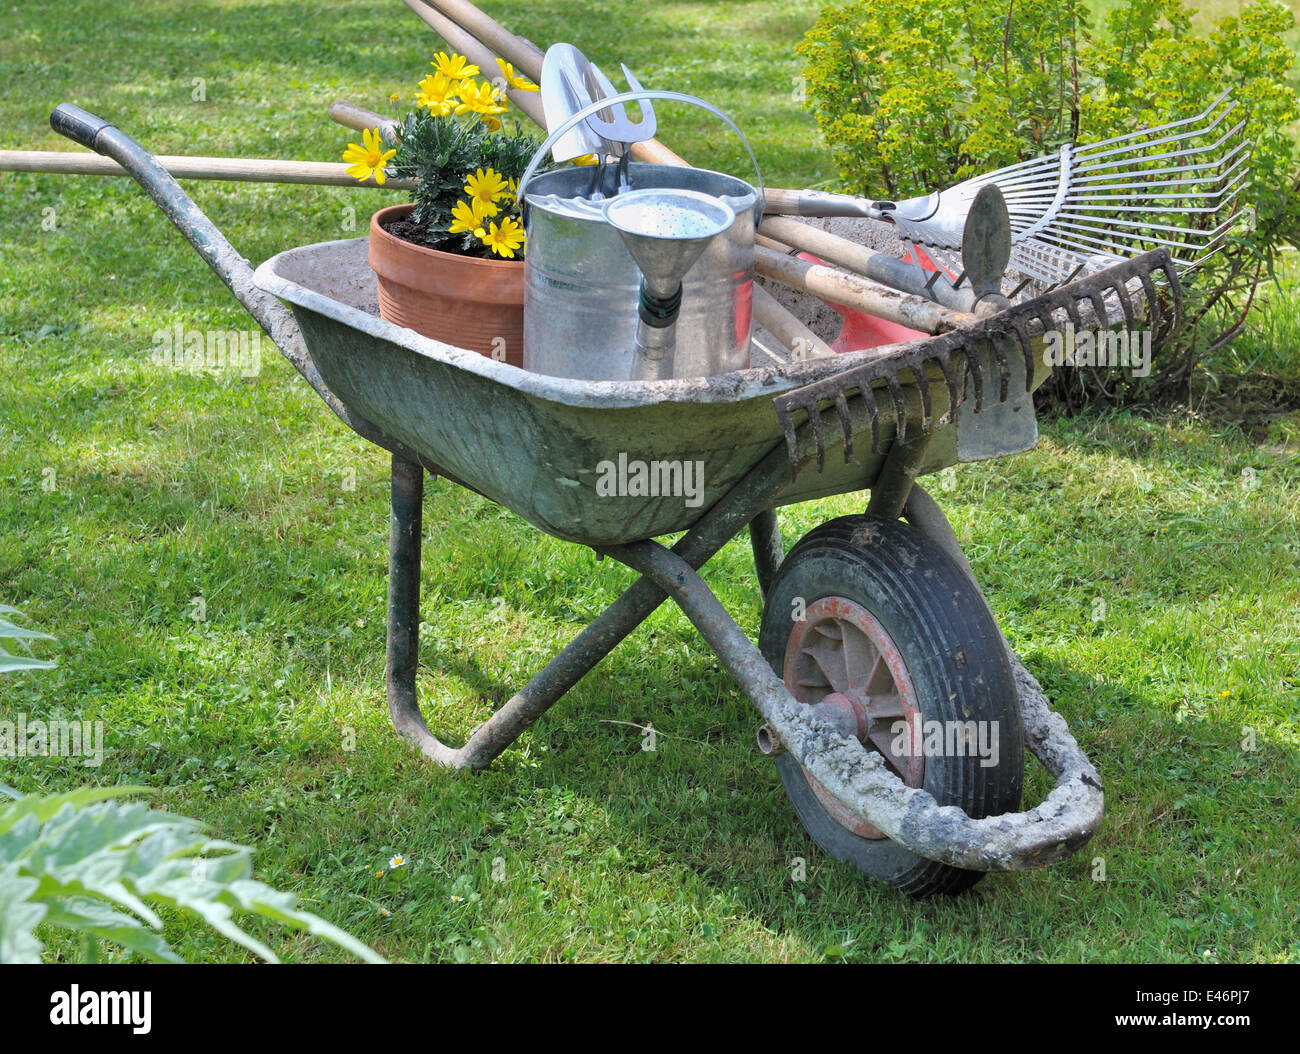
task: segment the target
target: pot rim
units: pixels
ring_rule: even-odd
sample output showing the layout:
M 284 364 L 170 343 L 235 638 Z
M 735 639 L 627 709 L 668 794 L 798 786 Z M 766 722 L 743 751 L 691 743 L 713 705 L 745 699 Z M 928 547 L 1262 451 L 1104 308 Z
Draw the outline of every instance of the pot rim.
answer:
M 496 270 L 511 268 L 522 267 L 525 262 L 524 258 L 504 259 L 476 257 L 434 249 L 427 246 L 418 244 L 392 234 L 383 227 L 381 221 L 412 211 L 415 205 L 409 202 L 384 207 L 372 213 L 370 225 L 371 237 L 377 236 L 386 242 L 401 247 L 402 250 L 433 257 L 457 261 L 472 268 Z

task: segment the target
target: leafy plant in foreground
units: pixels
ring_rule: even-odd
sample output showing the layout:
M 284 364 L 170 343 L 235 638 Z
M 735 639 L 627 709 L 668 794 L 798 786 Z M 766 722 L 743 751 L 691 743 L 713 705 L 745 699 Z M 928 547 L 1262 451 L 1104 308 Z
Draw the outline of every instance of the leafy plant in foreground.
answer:
M 323 938 L 371 963 L 385 960 L 347 933 L 311 913 L 297 909 L 293 895 L 277 891 L 252 877 L 251 848 L 209 839 L 196 820 L 147 808 L 143 803 L 111 800 L 148 791 L 131 787 L 83 788 L 61 794 L 21 796 L 2 786 L 0 792 L 14 799 L 0 807 L 0 963 L 40 963 L 43 946 L 35 932 L 41 924 L 69 930 L 86 938 L 86 959 L 95 960 L 98 940 L 105 940 L 153 962 L 182 962 L 161 934 L 163 924 L 154 909 L 163 906 L 195 916 L 224 936 L 271 963 L 279 961 L 271 949 L 237 924 L 238 914 L 255 916 Z
M 54 667 L 55 663 L 37 659 L 30 654 L 30 647 L 27 642 L 34 639 L 52 640 L 51 635 L 18 626 L 5 616 L 20 614 L 15 608 L 0 604 L 0 675 L 22 670 L 49 669 Z M 14 654 L 6 649 L 4 644 L 5 640 L 16 640 L 29 654 Z

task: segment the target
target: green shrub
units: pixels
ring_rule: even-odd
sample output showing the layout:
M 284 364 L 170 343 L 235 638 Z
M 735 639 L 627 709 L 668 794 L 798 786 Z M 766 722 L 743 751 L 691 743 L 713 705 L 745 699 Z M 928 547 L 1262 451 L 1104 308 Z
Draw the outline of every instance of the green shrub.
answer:
M 902 198 L 942 188 L 974 175 L 1054 151 L 1067 142 L 1093 143 L 1134 129 L 1194 116 L 1229 85 L 1248 120 L 1246 133 L 1253 142 L 1250 175 L 1238 200 L 1256 211 L 1253 231 L 1248 224 L 1191 279 L 1187 330 L 1165 347 L 1146 381 L 1072 369 L 1048 391 L 1069 402 L 1160 394 L 1182 397 L 1198 358 L 1233 337 L 1244 320 L 1260 277 L 1270 273 L 1281 244 L 1300 240 L 1300 208 L 1295 191 L 1296 148 L 1289 127 L 1300 111 L 1289 78 L 1295 58 L 1281 37 L 1295 21 L 1290 10 L 1270 0 L 1254 0 L 1237 16 L 1222 18 L 1207 33 L 1196 32 L 1182 0 L 1125 0 L 1095 22 L 1079 0 L 1024 0 L 996 6 L 967 0 L 853 0 L 825 8 L 801 45 L 810 105 L 836 161 L 845 191 L 868 196 Z

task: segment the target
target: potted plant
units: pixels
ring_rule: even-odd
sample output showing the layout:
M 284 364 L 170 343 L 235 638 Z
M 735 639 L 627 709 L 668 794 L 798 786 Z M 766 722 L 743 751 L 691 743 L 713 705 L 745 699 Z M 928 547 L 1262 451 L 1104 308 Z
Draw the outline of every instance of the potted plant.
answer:
M 516 365 L 522 365 L 525 233 L 516 196 L 517 183 L 540 141 L 522 132 L 512 114 L 508 129 L 501 118 L 509 112 L 504 88 L 538 91 L 500 59 L 501 77 L 490 84 L 464 56 L 439 52 L 431 63 L 435 71 L 418 82 L 414 107 L 392 125 L 363 132 L 362 143 L 350 143 L 343 154 L 350 176 L 383 184 L 388 176 L 414 180 L 411 202 L 378 210 L 371 218 L 369 261 L 377 276 L 381 317 L 436 339 Z

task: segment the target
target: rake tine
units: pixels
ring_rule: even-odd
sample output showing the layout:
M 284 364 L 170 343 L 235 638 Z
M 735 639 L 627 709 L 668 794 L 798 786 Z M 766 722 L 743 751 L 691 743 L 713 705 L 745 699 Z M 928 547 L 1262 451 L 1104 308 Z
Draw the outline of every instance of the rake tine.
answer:
M 797 444 L 792 413 L 784 406 L 777 404 L 777 414 L 787 446 L 788 456 L 791 464 L 792 480 L 797 476 Z
M 879 429 L 879 410 L 877 401 L 869 379 L 861 385 L 860 392 L 868 409 L 871 433 L 871 453 L 878 453 L 880 444 Z
M 1245 140 L 1229 153 L 1212 161 L 1183 166 L 1170 166 L 1140 170 L 1135 173 L 1129 168 L 1118 171 L 1107 169 L 1091 176 L 1085 176 L 1076 182 L 1076 187 L 1102 190 L 1140 190 L 1146 187 L 1162 188 L 1173 187 L 1201 187 L 1235 183 L 1248 168 L 1247 156 L 1236 157 L 1252 144 Z M 1206 174 L 1184 179 L 1152 179 L 1148 177 L 1197 172 L 1203 169 L 1210 169 Z M 1043 192 L 1028 190 L 1011 195 L 1018 200 L 1038 195 Z M 1129 183 L 1108 181 L 1129 179 L 1136 176 L 1138 181 Z M 1233 164 L 1224 170 L 1219 171 L 1226 162 L 1235 158 Z
M 1181 284 L 1178 280 L 1173 260 L 1166 255 L 1165 259 L 1159 262 L 1158 266 L 1165 274 L 1168 285 L 1171 291 L 1171 311 L 1170 332 L 1176 331 L 1182 325 L 1183 309 L 1183 293 Z
M 1010 371 L 1009 362 L 1000 340 L 996 338 L 990 338 L 989 343 L 999 371 L 999 402 L 1007 402 L 1010 380 Z
M 896 423 L 895 442 L 900 442 L 905 439 L 907 430 L 906 405 L 902 389 L 895 374 L 891 371 L 884 371 L 883 376 L 886 386 L 892 399 L 896 415 Z
M 949 398 L 949 405 L 948 416 L 956 410 L 960 397 L 950 357 L 944 353 L 939 353 L 927 361 L 935 362 L 943 375 Z
M 1116 153 L 1134 152 L 1131 147 L 1123 150 L 1103 149 L 1158 131 L 1169 131 L 1207 120 L 1210 115 L 1231 92 L 1231 87 L 1222 93 L 1200 114 L 1154 128 L 1144 128 L 1086 146 L 1078 152 L 1091 156 L 1106 156 Z M 1175 137 L 1167 137 L 1154 143 L 1141 144 L 1142 150 L 1165 142 L 1211 131 L 1221 123 L 1223 119 L 1237 107 L 1238 103 L 1234 99 L 1214 120 L 1200 129 Z
M 923 432 L 929 432 L 932 418 L 932 398 L 923 362 L 912 366 L 912 373 L 917 387 L 921 405 L 921 426 Z
M 1032 391 L 1035 371 L 1035 360 L 1031 338 L 1028 331 L 1028 320 L 1021 318 L 1014 318 L 1012 324 L 1013 330 L 1020 344 L 1025 367 L 1025 386 L 1026 392 Z
M 1100 253 L 1107 256 L 1113 257 L 1125 255 L 1124 249 L 1133 247 L 1121 247 L 1108 243 L 1088 244 L 1089 240 L 1080 235 L 1076 235 L 1078 241 L 1066 238 L 1062 235 L 1058 235 L 1061 241 L 1067 245 L 1074 245 L 1086 249 L 1095 254 Z M 1164 239 L 1156 238 L 1135 239 L 1135 241 L 1152 243 L 1151 248 L 1184 249 L 1196 247 Z M 1065 281 L 1071 281 L 1087 263 L 1086 262 Z M 1190 262 L 1186 262 L 1179 260 L 1180 265 L 1190 266 Z M 1151 251 L 1146 246 L 1138 245 L 1144 251 Z
M 1086 185 L 1114 178 L 1118 175 L 1141 177 L 1199 171 L 1203 169 L 1217 170 L 1250 146 L 1250 140 L 1245 140 L 1209 160 L 1183 165 L 1166 165 L 1150 168 L 1133 168 L 1134 162 L 1127 158 L 1104 161 L 1094 161 L 1099 155 L 1087 155 L 1084 151 L 1088 148 L 1078 148 L 1072 152 L 1071 184 Z M 1244 129 L 1244 119 L 1214 142 L 1151 156 L 1148 161 L 1169 161 L 1196 157 L 1218 151 L 1230 140 Z M 1055 180 L 1045 172 L 1032 179 L 1021 177 L 1009 183 L 1011 194 L 1054 186 Z M 1208 175 L 1192 182 L 1199 182 L 1222 177 Z M 1143 144 L 1143 150 L 1156 144 Z
M 1109 329 L 1108 318 L 1104 296 L 1101 290 L 1093 288 L 1087 291 L 1087 296 L 1097 317 L 1098 332 L 1099 336 L 1102 330 Z
M 1013 300 L 1034 280 L 1031 278 L 1026 278 L 1018 284 L 1008 297 L 1009 300 Z
M 1124 315 L 1125 325 L 1130 332 L 1134 330 L 1136 320 L 1130 298 L 1130 293 L 1127 283 L 1122 281 L 1117 281 L 1109 286 L 1115 293 Z
M 1052 307 L 1045 305 L 1036 313 L 1044 335 L 1051 331 L 1059 331 L 1059 327 Z
M 1194 232 L 1182 227 L 1107 217 L 1107 222 L 1112 225 L 1139 231 L 1154 231 L 1167 232 L 1187 236 L 1194 236 Z M 1089 222 L 1096 222 L 1098 217 L 1062 212 L 1054 222 L 1054 225 L 1073 230 L 1104 232 L 1104 228 L 1091 226 Z M 1119 231 L 1121 237 L 1132 237 L 1145 238 L 1150 237 L 1142 234 L 1126 235 Z M 1061 220 L 1082 221 L 1077 223 L 1057 222 Z M 1202 210 L 1188 210 L 1196 213 Z
M 969 374 L 974 382 L 975 392 L 975 412 L 980 412 L 984 407 L 984 374 L 978 341 L 967 340 L 965 344 L 965 360 Z
M 1119 160 L 1097 164 L 1099 159 L 1119 155 L 1147 154 L 1149 160 L 1192 157 L 1217 150 L 1244 128 L 1245 120 L 1223 133 L 1215 142 L 1172 150 L 1157 154 L 1150 154 L 1153 148 L 1172 143 L 1178 143 L 1211 133 L 1226 116 L 1226 112 L 1208 126 L 1173 136 L 1164 137 L 1140 144 L 1136 149 L 1113 150 L 1101 152 L 1077 151 L 1076 155 L 1081 165 L 1088 165 L 1085 170 L 1092 171 L 1100 167 L 1112 166 L 1124 163 Z
M 813 430 L 816 452 L 817 473 L 823 472 L 825 457 L 825 449 L 822 419 L 818 400 L 814 399 L 808 411 L 809 420 Z
M 835 394 L 835 407 L 839 417 L 844 436 L 843 448 L 845 465 L 850 462 L 853 451 L 853 433 L 851 417 L 845 393 L 841 390 Z
M 1147 299 L 1147 307 L 1146 316 L 1153 332 L 1159 330 L 1161 322 L 1161 313 L 1157 291 L 1148 273 L 1143 272 L 1138 275 Z
M 1240 143 L 1227 153 L 1211 160 L 1187 165 L 1171 165 L 1134 171 L 1129 166 L 1113 165 L 1083 166 L 1074 170 L 1074 174 L 1092 172 L 1098 173 L 1074 179 L 1066 195 L 1074 193 L 1074 187 L 1093 187 L 1108 180 L 1136 178 L 1136 182 L 1115 184 L 1101 189 L 1141 189 L 1147 186 L 1195 186 L 1209 182 L 1222 181 L 1235 173 L 1238 167 L 1246 163 L 1246 157 L 1236 157 L 1250 146 L 1249 140 Z M 1059 173 L 1053 172 L 1032 180 L 1019 180 L 1006 185 L 998 183 L 1006 199 L 1019 201 L 1054 196 L 1060 184 Z M 1151 180 L 1146 177 L 1198 172 L 1209 169 L 1207 174 L 1188 179 L 1174 180 Z M 1237 158 L 1226 171 L 1218 171 L 1227 162 Z
M 1082 316 L 1078 306 L 1078 301 L 1076 297 L 1072 296 L 1064 305 L 1068 316 L 1075 329 L 1076 333 L 1084 329 Z

